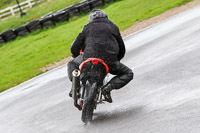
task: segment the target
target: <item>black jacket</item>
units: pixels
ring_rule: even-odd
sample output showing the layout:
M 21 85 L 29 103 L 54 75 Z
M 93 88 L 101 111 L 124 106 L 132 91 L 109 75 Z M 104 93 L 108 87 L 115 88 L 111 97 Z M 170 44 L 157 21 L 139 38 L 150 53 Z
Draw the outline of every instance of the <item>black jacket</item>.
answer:
M 91 22 L 84 26 L 84 27 L 82 31 L 77 37 L 73 43 L 71 47 L 71 51 L 72 55 L 74 58 L 80 55 L 80 50 L 83 49 L 84 53 L 84 57 L 89 58 L 93 57 L 102 59 L 107 62 L 109 62 L 120 61 L 124 56 L 125 52 L 125 48 L 124 43 L 120 34 L 119 28 L 112 22 L 106 18 L 97 18 Z

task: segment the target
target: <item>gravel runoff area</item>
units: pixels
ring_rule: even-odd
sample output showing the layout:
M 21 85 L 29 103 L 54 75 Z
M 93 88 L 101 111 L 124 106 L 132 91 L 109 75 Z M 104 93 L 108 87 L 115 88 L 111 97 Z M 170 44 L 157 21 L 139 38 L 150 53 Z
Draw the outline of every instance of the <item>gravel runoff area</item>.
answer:
M 134 24 L 134 25 L 127 29 L 121 32 L 121 34 L 123 38 L 129 36 L 129 35 L 139 31 L 145 28 L 162 21 L 166 19 L 182 12 L 192 8 L 198 5 L 200 5 L 200 0 L 195 0 L 192 2 L 190 2 L 186 4 L 184 4 L 178 7 L 176 7 L 161 14 L 152 18 L 142 21 L 140 21 Z M 68 57 L 58 62 L 53 63 L 55 64 L 50 64 L 46 67 L 45 67 L 39 69 L 43 71 L 44 72 L 45 72 L 49 70 L 53 69 L 64 64 L 68 62 L 72 59 L 72 57 Z

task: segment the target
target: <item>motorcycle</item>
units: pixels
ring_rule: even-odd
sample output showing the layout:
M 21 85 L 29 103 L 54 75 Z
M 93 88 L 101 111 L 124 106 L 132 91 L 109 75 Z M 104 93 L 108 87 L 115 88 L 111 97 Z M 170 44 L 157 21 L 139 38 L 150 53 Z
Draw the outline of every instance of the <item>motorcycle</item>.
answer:
M 81 120 L 85 123 L 91 122 L 92 120 L 94 109 L 96 109 L 98 104 L 101 104 L 105 102 L 103 101 L 107 101 L 103 98 L 102 91 L 102 86 L 105 85 L 106 81 L 106 79 L 109 69 L 107 65 L 102 59 L 96 58 L 88 58 L 88 59 L 81 63 L 79 67 L 79 70 L 77 69 L 72 72 L 73 77 L 72 82 L 72 97 L 74 101 L 74 106 L 79 109 L 82 113 Z

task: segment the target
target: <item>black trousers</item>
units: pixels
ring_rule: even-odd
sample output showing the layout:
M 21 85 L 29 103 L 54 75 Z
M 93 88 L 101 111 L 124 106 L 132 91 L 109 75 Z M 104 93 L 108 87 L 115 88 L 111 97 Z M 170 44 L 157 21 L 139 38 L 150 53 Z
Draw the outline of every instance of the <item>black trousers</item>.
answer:
M 113 88 L 115 89 L 119 89 L 126 85 L 127 84 L 132 80 L 134 75 L 131 69 L 126 66 L 118 61 L 111 63 L 107 63 L 107 64 L 109 68 L 109 73 L 114 74 L 112 75 L 117 75 L 111 79 L 108 83 L 110 83 Z M 71 82 L 72 80 L 72 73 L 75 69 L 79 69 L 79 65 L 85 60 L 87 59 L 84 59 L 83 55 L 79 55 L 79 56 L 75 58 L 68 63 L 68 76 Z

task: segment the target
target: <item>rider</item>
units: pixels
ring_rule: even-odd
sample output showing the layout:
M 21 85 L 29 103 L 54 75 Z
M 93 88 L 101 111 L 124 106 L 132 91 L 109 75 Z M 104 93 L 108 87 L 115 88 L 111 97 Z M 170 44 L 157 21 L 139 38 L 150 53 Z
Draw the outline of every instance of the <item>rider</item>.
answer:
M 85 25 L 83 29 L 72 44 L 71 49 L 72 56 L 74 59 L 69 62 L 68 65 L 68 72 L 69 78 L 72 82 L 72 74 L 73 70 L 78 69 L 80 64 L 85 60 L 88 58 L 99 58 L 105 61 L 109 68 L 109 73 L 116 75 L 116 76 L 111 79 L 105 86 L 103 86 L 102 92 L 106 100 L 111 103 L 112 99 L 110 93 L 113 89 L 120 89 L 133 79 L 133 74 L 132 70 L 120 62 L 120 60 L 124 57 L 125 51 L 125 46 L 123 41 L 118 27 L 113 22 L 109 20 L 107 14 L 103 11 L 99 9 L 98 9 L 91 11 L 89 17 L 89 23 Z M 84 51 L 82 52 L 84 53 L 80 54 L 80 50 Z M 68 94 L 71 96 L 71 92 Z

